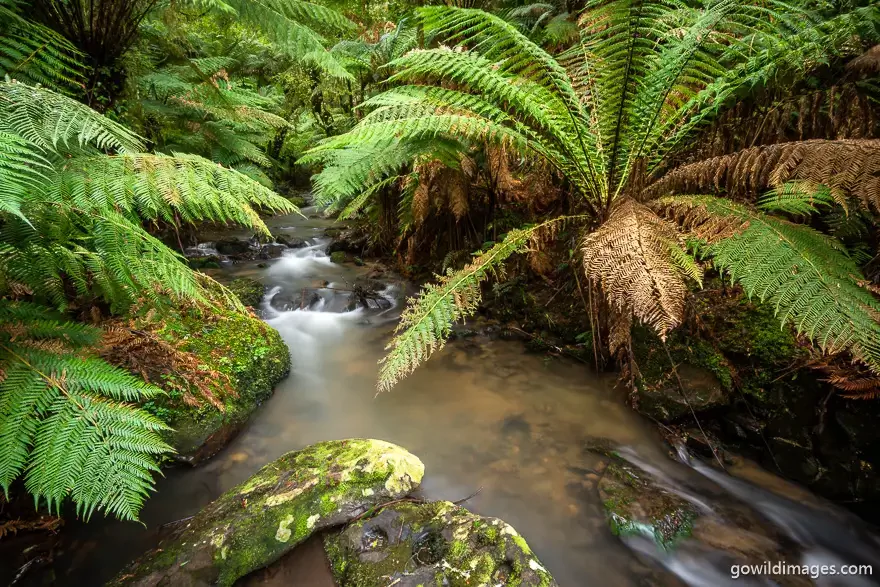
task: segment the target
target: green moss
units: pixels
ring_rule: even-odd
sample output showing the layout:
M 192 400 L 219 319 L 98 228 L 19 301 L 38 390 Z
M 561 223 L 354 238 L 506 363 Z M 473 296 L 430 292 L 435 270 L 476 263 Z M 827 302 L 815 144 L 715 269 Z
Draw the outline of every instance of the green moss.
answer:
M 346 256 L 343 251 L 336 251 L 331 253 L 330 258 L 331 262 L 335 263 L 340 264 L 345 262 Z
M 187 530 L 165 547 L 166 551 L 153 551 L 135 565 L 122 582 L 132 581 L 158 569 L 164 574 L 167 584 L 188 583 L 193 576 L 200 577 L 201 584 L 231 585 L 239 578 L 272 562 L 314 533 L 326 527 L 344 523 L 363 509 L 400 497 L 413 490 L 422 478 L 424 467 L 418 459 L 403 449 L 384 441 L 356 439 L 321 443 L 286 455 L 262 469 L 248 481 L 229 491 L 201 511 L 188 525 Z
M 228 287 L 238 298 L 242 304 L 255 308 L 259 306 L 263 298 L 265 291 L 265 286 L 258 281 L 250 278 L 238 278 L 229 283 Z
M 459 587 L 496 584 L 513 585 L 552 585 L 552 578 L 534 556 L 523 538 L 511 527 L 500 520 L 480 517 L 448 502 L 418 503 L 400 503 L 385 508 L 380 516 L 362 519 L 340 532 L 326 537 L 327 551 L 337 583 L 342 587 L 384 587 L 406 574 L 417 574 L 427 580 L 425 584 Z M 378 541 L 371 539 L 381 534 L 384 538 Z
M 298 208 L 302 208 L 308 206 L 308 201 L 304 197 L 296 195 L 292 195 L 287 197 L 287 198 L 292 204 Z
M 173 318 L 168 317 L 158 334 L 164 339 L 197 356 L 202 362 L 202 367 L 225 375 L 232 386 L 223 381 L 217 381 L 213 394 L 224 404 L 222 411 L 206 401 L 196 407 L 185 403 L 179 388 L 187 385 L 181 380 L 177 386 L 168 386 L 169 394 L 153 400 L 146 407 L 169 423 L 175 429 L 170 439 L 178 452 L 186 454 L 198 449 L 207 438 L 224 427 L 240 425 L 261 402 L 271 395 L 273 386 L 290 371 L 290 352 L 277 331 L 255 317 L 243 313 L 227 312 L 204 317 L 193 312 Z M 193 389 L 193 395 L 199 398 L 199 393 Z
M 603 498 L 602 502 L 611 531 L 616 536 L 640 535 L 650 538 L 661 550 L 672 550 L 679 541 L 691 535 L 693 524 L 697 514 L 690 503 L 657 487 L 648 481 L 649 476 L 642 471 L 638 471 L 628 465 L 613 462 L 606 469 L 600 485 L 600 493 Z

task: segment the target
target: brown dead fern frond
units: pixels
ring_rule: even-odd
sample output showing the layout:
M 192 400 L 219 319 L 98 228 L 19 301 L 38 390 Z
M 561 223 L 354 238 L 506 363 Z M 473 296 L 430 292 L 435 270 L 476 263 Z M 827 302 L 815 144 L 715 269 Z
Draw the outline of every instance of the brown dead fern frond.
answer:
M 219 396 L 235 394 L 234 387 L 228 375 L 205 367 L 202 360 L 192 353 L 180 349 L 150 332 L 133 328 L 120 321 L 104 326 L 103 347 L 100 354 L 106 361 L 140 376 L 147 382 L 165 388 L 173 388 L 181 392 L 183 401 L 187 404 L 196 407 L 207 403 L 221 411 L 226 410 Z
M 680 323 L 683 315 L 686 290 L 684 275 L 673 258 L 671 251 L 673 247 L 683 248 L 683 238 L 675 226 L 657 215 L 647 207 L 631 199 L 626 199 L 617 205 L 610 217 L 599 229 L 585 238 L 583 243 L 584 265 L 587 277 L 598 283 L 610 304 L 622 313 L 629 313 L 654 329 L 665 339 L 666 333 Z
M 645 189 L 649 198 L 679 193 L 699 193 L 724 192 L 735 198 L 751 197 L 769 188 L 782 189 L 786 183 L 800 180 L 827 187 L 836 201 L 845 205 L 847 196 L 852 195 L 865 207 L 880 211 L 880 140 L 809 140 L 756 147 L 678 167 Z
M 857 57 L 851 60 L 846 66 L 846 70 L 861 74 L 871 74 L 880 73 L 880 43 L 872 47 Z

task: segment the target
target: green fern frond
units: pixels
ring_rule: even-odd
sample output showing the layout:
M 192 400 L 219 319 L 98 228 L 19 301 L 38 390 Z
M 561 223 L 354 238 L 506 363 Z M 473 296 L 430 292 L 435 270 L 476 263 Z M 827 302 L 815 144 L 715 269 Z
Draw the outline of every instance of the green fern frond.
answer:
M 67 39 L 50 29 L 26 18 L 29 6 L 19 0 L 0 0 L 0 78 L 7 77 L 29 83 L 38 83 L 69 88 L 81 82 L 83 66 L 79 61 L 81 54 Z
M 196 155 L 176 154 L 172 157 L 145 153 L 73 159 L 59 175 L 51 189 L 73 206 L 85 213 L 114 209 L 143 220 L 161 219 L 174 225 L 205 220 L 223 223 L 235 223 L 268 234 L 268 229 L 254 208 L 281 213 L 295 212 L 296 208 L 287 200 L 235 169 L 228 169 Z
M 142 151 L 144 147 L 139 137 L 124 126 L 101 115 L 85 105 L 53 91 L 16 82 L 0 82 L 0 130 L 17 135 L 34 145 L 51 152 L 60 149 L 72 150 L 92 145 L 99 149 L 132 152 Z
M 401 380 L 410 374 L 436 351 L 442 348 L 450 334 L 452 324 L 473 315 L 481 299 L 481 284 L 491 275 L 503 271 L 502 263 L 513 254 L 526 249 L 533 235 L 555 224 L 568 221 L 574 217 L 561 217 L 530 228 L 511 230 L 501 242 L 476 257 L 464 268 L 440 277 L 437 283 L 424 286 L 418 297 L 411 298 L 402 314 L 395 336 L 386 348 L 389 352 L 380 362 L 381 366 L 378 384 L 378 392 L 388 391 Z
M 0 407 L 0 485 L 7 496 L 12 481 L 23 475 L 26 489 L 39 501 L 44 501 L 56 512 L 68 498 L 76 505 L 78 514 L 87 519 L 96 511 L 103 510 L 122 519 L 135 520 L 152 485 L 153 474 L 159 471 L 157 458 L 172 451 L 160 435 L 168 427 L 153 416 L 123 401 L 141 401 L 162 392 L 125 372 L 98 359 L 77 352 L 82 345 L 94 343 L 99 332 L 87 326 L 63 322 L 43 308 L 30 304 L 0 301 Z
M 773 305 L 781 322 L 789 323 L 827 352 L 849 351 L 874 369 L 880 371 L 880 303 L 862 284 L 865 279 L 840 242 L 811 228 L 758 212 L 727 200 L 705 196 L 676 196 L 662 199 L 659 203 L 699 237 L 708 241 L 707 253 L 717 267 L 742 285 L 747 294 Z

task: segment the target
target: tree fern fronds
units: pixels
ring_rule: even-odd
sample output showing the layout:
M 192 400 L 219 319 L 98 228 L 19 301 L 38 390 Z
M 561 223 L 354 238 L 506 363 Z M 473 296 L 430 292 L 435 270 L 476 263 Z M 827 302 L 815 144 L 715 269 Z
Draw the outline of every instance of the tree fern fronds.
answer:
M 735 196 L 762 191 L 769 187 L 779 187 L 790 181 L 801 180 L 828 187 L 835 201 L 844 205 L 848 195 L 855 196 L 865 208 L 871 207 L 880 211 L 880 140 L 817 140 L 781 143 L 756 147 L 678 167 L 650 186 L 647 191 L 654 196 L 676 192 L 704 193 L 711 190 L 719 190 Z
M 295 212 L 296 208 L 288 201 L 239 171 L 228 169 L 195 155 L 176 154 L 172 157 L 161 155 L 139 154 L 122 155 L 74 159 L 58 177 L 52 189 L 77 208 L 86 212 L 112 208 L 145 220 L 161 219 L 172 224 L 191 223 L 200 220 L 237 223 L 268 235 L 268 230 L 254 208 L 286 213 Z
M 7 77 L 29 83 L 41 83 L 47 85 L 71 86 L 82 79 L 82 65 L 79 61 L 81 54 L 68 40 L 54 31 L 25 17 L 29 6 L 19 0 L 0 0 L 0 78 Z
M 0 130 L 0 213 L 10 213 L 25 219 L 20 207 L 26 198 L 28 190 L 37 191 L 41 189 L 41 182 L 47 178 L 45 174 L 50 168 L 50 164 L 42 155 L 41 151 L 17 135 Z
M 552 56 L 517 30 L 515 26 L 500 17 L 480 10 L 437 6 L 426 6 L 418 10 L 419 18 L 427 29 L 437 36 L 450 39 L 482 55 L 485 59 L 495 62 L 501 72 L 513 75 L 520 75 L 556 94 L 575 112 L 580 112 L 580 103 L 570 84 L 565 71 Z
M 849 351 L 876 371 L 880 370 L 880 302 L 860 284 L 865 280 L 841 243 L 810 228 L 754 211 L 745 206 L 710 196 L 673 196 L 661 200 L 660 205 L 699 237 L 709 242 L 707 252 L 716 266 L 742 285 L 748 295 L 773 304 L 781 321 L 793 324 L 798 331 L 811 339 L 825 352 Z
M 378 392 L 388 391 L 397 383 L 411 373 L 435 352 L 443 347 L 451 331 L 452 324 L 474 314 L 481 299 L 481 285 L 492 273 L 501 271 L 503 262 L 513 254 L 526 248 L 532 235 L 551 224 L 568 220 L 565 216 L 529 228 L 511 230 L 504 239 L 489 250 L 477 256 L 461 270 L 448 273 L 440 278 L 438 283 L 425 286 L 418 297 L 410 299 L 402 315 L 395 336 L 386 348 L 389 352 L 380 362 L 381 366 L 378 385 Z
M 789 214 L 796 216 L 808 216 L 822 209 L 830 209 L 836 202 L 830 189 L 825 186 L 806 180 L 796 180 L 785 183 L 770 191 L 760 198 L 758 202 L 758 208 L 764 212 L 773 212 Z
M 674 225 L 659 217 L 647 207 L 631 199 L 625 199 L 617 205 L 608 220 L 596 231 L 587 235 L 582 245 L 586 276 L 600 285 L 605 296 L 620 313 L 630 313 L 654 329 L 664 340 L 667 332 L 680 323 L 684 309 L 684 300 L 687 290 L 684 277 L 689 276 L 700 279 L 700 271 L 693 262 L 686 262 L 686 254 L 683 250 L 683 238 Z
M 724 112 L 740 97 L 754 92 L 783 87 L 792 80 L 802 79 L 809 70 L 834 58 L 843 59 L 858 54 L 862 43 L 880 43 L 880 7 L 865 5 L 826 20 L 803 19 L 800 27 L 793 34 L 775 34 L 771 31 L 743 39 L 734 46 L 740 48 L 731 58 L 725 71 L 691 97 L 679 109 L 678 115 L 665 122 L 656 134 L 656 139 L 645 148 L 651 154 L 650 172 L 660 166 L 667 155 L 682 147 L 689 139 Z M 792 10 L 797 14 L 803 14 L 802 10 Z M 780 22 L 775 19 L 767 23 Z
M 30 304 L 0 301 L 0 314 L 4 319 L 0 329 L 0 484 L 7 496 L 11 482 L 23 474 L 27 490 L 56 512 L 67 498 L 75 503 L 80 514 L 87 518 L 96 510 L 104 510 L 122 519 L 134 520 L 152 486 L 152 475 L 158 471 L 157 457 L 172 450 L 159 435 L 168 427 L 153 416 L 119 400 L 141 400 L 163 392 L 103 361 L 76 353 L 80 345 L 94 342 L 95 330 L 86 326 L 61 322 L 43 308 Z M 46 349 L 40 341 L 57 340 L 57 346 Z
M 74 149 L 92 145 L 100 149 L 124 151 L 142 151 L 143 147 L 140 137 L 123 126 L 105 117 L 85 105 L 47 89 L 30 86 L 14 82 L 0 82 L 0 130 L 17 135 L 35 145 L 48 151 L 53 151 L 59 148 Z

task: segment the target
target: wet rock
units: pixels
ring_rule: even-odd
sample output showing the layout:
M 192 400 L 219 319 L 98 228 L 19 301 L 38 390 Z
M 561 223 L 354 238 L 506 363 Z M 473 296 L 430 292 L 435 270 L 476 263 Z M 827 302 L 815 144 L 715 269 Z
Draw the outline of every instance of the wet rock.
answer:
M 245 277 L 235 279 L 227 286 L 239 299 L 245 306 L 258 307 L 263 298 L 265 291 L 265 286 L 257 280 L 250 278 Z
M 220 268 L 220 258 L 214 255 L 208 255 L 210 256 L 190 257 L 187 259 L 187 263 L 192 269 L 197 269 Z
M 260 248 L 259 257 L 262 259 L 272 259 L 281 257 L 283 253 L 288 247 L 283 244 L 272 243 L 264 245 Z
M 279 311 L 291 311 L 299 309 L 307 309 L 312 308 L 319 303 L 322 299 L 318 291 L 306 289 L 298 293 L 292 294 L 288 294 L 280 293 L 273 296 L 269 302 L 271 307 Z
M 324 229 L 324 236 L 335 239 L 339 237 L 348 227 L 342 226 L 332 226 Z
M 337 583 L 342 587 L 416 587 L 420 585 L 499 585 L 550 586 L 557 585 L 520 535 L 510 526 L 501 520 L 479 516 L 449 502 L 399 503 L 384 508 L 376 516 L 355 522 L 340 532 L 328 535 L 324 543 Z
M 654 541 L 658 548 L 667 550 L 675 546 L 676 542 L 690 535 L 697 511 L 688 501 L 658 487 L 646 473 L 627 463 L 613 462 L 606 468 L 598 486 L 599 495 L 605 510 L 609 525 L 613 533 L 618 536 L 642 535 Z
M 699 553 L 707 559 L 721 557 L 736 563 L 757 565 L 768 560 L 797 560 L 800 556 L 793 543 L 747 505 L 722 493 L 712 497 L 712 511 L 689 499 L 687 495 L 699 495 L 701 490 L 678 486 L 670 486 L 636 465 L 613 455 L 596 486 L 612 533 L 623 538 L 637 550 L 643 549 L 639 541 L 649 541 L 653 546 L 653 556 L 661 558 L 678 549 Z M 781 585 L 809 585 L 798 577 L 776 577 Z
M 283 234 L 279 234 L 274 236 L 276 243 L 284 245 L 289 248 L 302 248 L 308 245 L 308 243 L 305 239 L 298 237 L 285 235 Z
M 709 369 L 685 363 L 677 366 L 677 370 L 681 383 L 681 389 L 674 375 L 658 384 L 653 385 L 643 381 L 637 388 L 638 407 L 640 412 L 659 421 L 668 421 L 690 415 L 690 408 L 697 412 L 727 404 L 729 400 L 718 378 Z
M 330 260 L 334 263 L 340 264 L 345 262 L 346 258 L 346 254 L 341 251 L 335 251 L 330 253 Z
M 173 536 L 131 564 L 110 584 L 146 587 L 170 585 L 204 586 L 215 585 L 227 586 L 244 576 L 277 560 L 316 532 L 351 521 L 383 503 L 403 497 L 417 487 L 424 473 L 424 467 L 420 460 L 401 447 L 379 440 L 355 439 L 320 443 L 285 455 L 265 467 L 243 484 L 227 492 L 203 509 Z
M 247 254 L 251 252 L 251 245 L 248 241 L 244 241 L 237 239 L 223 239 L 225 240 L 220 240 L 215 243 L 215 248 L 220 254 L 230 256 L 237 256 Z

